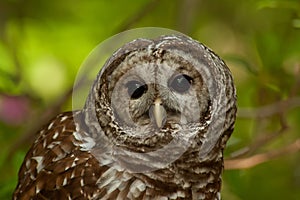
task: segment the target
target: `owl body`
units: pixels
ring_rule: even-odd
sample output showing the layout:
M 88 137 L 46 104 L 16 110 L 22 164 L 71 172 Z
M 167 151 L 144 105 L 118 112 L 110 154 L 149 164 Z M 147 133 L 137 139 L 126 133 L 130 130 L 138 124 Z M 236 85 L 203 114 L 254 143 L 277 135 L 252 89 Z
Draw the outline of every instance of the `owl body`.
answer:
M 201 44 L 187 37 L 171 35 L 152 40 L 144 39 L 138 39 L 126 44 L 111 56 L 99 73 L 92 87 L 83 109 L 78 111 L 63 113 L 59 115 L 40 131 L 37 139 L 26 156 L 19 173 L 19 182 L 14 195 L 14 199 L 172 199 L 220 199 L 221 177 L 223 166 L 223 149 L 233 130 L 236 110 L 235 90 L 230 72 L 224 62 L 210 50 Z

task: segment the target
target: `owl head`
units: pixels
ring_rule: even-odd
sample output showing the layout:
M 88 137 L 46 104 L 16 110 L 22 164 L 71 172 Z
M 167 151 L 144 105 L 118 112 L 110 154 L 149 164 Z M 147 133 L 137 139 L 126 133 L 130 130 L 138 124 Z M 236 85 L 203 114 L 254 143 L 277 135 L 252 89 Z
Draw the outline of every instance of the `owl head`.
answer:
M 204 157 L 217 148 L 222 150 L 232 131 L 235 118 L 235 90 L 230 72 L 224 62 L 207 47 L 188 37 L 181 35 L 168 35 L 153 39 L 137 39 L 124 45 L 110 57 L 100 71 L 92 88 L 85 106 L 87 123 L 94 124 L 92 136 L 100 146 L 105 146 L 102 142 L 109 143 L 109 148 L 113 148 L 112 154 L 116 155 L 124 162 L 136 163 L 140 166 L 162 167 L 177 160 L 185 153 L 189 151 L 198 151 L 199 158 Z

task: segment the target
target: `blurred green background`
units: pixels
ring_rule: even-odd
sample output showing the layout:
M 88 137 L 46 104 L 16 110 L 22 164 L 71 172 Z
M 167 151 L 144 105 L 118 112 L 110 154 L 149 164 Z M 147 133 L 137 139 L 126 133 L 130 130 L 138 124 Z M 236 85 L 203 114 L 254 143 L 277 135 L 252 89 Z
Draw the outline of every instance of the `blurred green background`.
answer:
M 211 48 L 227 62 L 233 74 L 237 88 L 239 111 L 235 130 L 225 151 L 226 159 L 234 161 L 227 165 L 224 173 L 222 193 L 224 200 L 283 199 L 300 199 L 300 111 L 300 2 L 296 0 L 250 0 L 246 1 L 234 0 L 133 0 L 129 1 L 113 0 L 93 0 L 89 1 L 67 0 L 63 1 L 55 0 L 50 1 L 28 0 L 0 0 L 0 175 L 0 199 L 10 199 L 17 182 L 17 172 L 37 130 L 52 117 L 59 112 L 72 109 L 71 89 L 80 65 L 95 46 L 112 35 L 128 29 L 153 26 L 173 29 L 184 33 L 202 42 Z M 234 159 L 247 159 L 251 165 L 241 166 Z M 261 164 L 255 162 L 258 154 Z

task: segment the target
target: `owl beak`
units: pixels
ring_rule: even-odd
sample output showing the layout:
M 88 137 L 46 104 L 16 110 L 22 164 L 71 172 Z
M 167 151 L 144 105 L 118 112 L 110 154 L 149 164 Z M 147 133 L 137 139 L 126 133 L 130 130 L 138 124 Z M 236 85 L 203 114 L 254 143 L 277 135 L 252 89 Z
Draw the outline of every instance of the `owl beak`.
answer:
M 163 106 L 162 107 L 162 102 L 160 98 L 158 98 L 153 102 L 155 103 L 151 106 L 150 111 L 150 118 L 155 118 L 152 120 L 154 120 L 157 127 L 160 128 L 164 125 L 166 117 L 166 112 Z

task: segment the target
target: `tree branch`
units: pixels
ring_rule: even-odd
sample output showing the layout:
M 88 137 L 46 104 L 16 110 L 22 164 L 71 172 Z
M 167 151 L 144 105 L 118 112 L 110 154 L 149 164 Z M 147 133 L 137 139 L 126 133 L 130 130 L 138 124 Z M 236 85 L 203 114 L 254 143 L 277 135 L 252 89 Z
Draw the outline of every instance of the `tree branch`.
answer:
M 286 100 L 279 101 L 275 103 L 257 108 L 239 108 L 237 115 L 237 117 L 242 118 L 264 118 L 280 113 L 285 112 L 290 109 L 298 107 L 300 107 L 300 97 L 292 97 Z
M 159 2 L 159 0 L 151 0 L 140 9 L 133 15 L 124 22 L 122 24 L 121 22 L 121 26 L 117 28 L 114 32 L 114 34 L 122 32 L 132 27 L 132 25 L 139 21 L 149 13 L 156 7 Z
M 237 115 L 237 117 L 242 118 L 264 118 L 280 113 L 285 112 L 288 110 L 296 107 L 300 107 L 300 97 L 292 97 L 286 100 L 279 101 L 275 103 L 268 105 L 256 108 L 239 108 Z
M 277 150 L 273 150 L 268 152 L 254 155 L 246 158 L 225 160 L 225 161 L 224 165 L 226 170 L 243 169 L 247 169 L 258 165 L 269 161 L 280 157 L 300 151 L 300 139 L 298 139 L 293 143 L 288 145 L 282 148 Z

